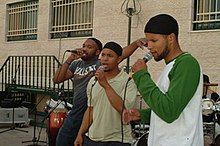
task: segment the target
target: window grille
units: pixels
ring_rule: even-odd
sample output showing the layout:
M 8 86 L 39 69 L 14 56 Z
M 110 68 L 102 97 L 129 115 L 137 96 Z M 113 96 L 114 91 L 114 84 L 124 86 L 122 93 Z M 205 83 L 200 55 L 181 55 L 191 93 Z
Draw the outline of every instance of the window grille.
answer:
M 8 27 L 7 36 L 7 41 L 12 41 L 31 40 L 36 40 L 37 38 L 37 28 L 38 6 L 38 2 L 37 0 L 34 0 L 30 1 L 26 1 L 17 3 L 9 4 L 7 6 Z
M 93 0 L 51 0 L 52 10 L 51 25 L 51 30 L 50 34 L 52 39 L 56 38 L 75 37 L 91 36 L 92 35 L 93 23 Z
M 195 8 L 194 17 L 193 26 L 193 30 L 205 30 L 220 29 L 220 0 L 195 0 Z

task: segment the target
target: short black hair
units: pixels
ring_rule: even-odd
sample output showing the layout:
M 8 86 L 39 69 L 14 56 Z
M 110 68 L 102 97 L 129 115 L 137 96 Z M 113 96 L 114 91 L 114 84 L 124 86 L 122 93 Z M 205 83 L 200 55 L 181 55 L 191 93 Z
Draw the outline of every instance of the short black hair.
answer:
M 102 49 L 102 45 L 101 41 L 95 38 L 91 37 L 92 38 L 87 38 L 93 40 L 97 45 L 99 50 L 101 51 Z

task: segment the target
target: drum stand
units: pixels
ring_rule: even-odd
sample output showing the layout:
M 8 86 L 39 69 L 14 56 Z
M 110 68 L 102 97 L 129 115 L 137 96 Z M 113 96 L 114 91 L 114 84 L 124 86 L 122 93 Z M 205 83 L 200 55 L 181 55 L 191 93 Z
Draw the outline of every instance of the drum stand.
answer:
M 44 143 L 48 143 L 45 141 L 40 141 L 38 140 L 37 142 L 36 134 L 36 127 L 37 113 L 37 108 L 36 108 L 40 103 L 43 99 L 45 97 L 43 96 L 39 101 L 30 112 L 31 114 L 34 110 L 34 132 L 32 140 L 24 141 L 22 141 L 22 143 L 26 143 L 31 142 L 33 143 L 33 146 L 38 146 L 37 143 L 38 142 Z M 41 126 L 43 126 L 42 124 Z

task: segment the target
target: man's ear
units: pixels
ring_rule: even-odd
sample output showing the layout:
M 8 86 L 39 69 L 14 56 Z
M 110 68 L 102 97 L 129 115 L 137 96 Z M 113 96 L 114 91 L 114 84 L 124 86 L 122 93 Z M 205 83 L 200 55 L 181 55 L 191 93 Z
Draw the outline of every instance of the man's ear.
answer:
M 174 42 L 175 39 L 176 41 L 176 37 L 174 33 L 170 33 L 172 34 L 168 35 L 168 39 L 170 42 Z
M 118 59 L 118 65 L 121 61 L 122 63 L 123 58 L 122 60 L 122 56 L 119 56 Z

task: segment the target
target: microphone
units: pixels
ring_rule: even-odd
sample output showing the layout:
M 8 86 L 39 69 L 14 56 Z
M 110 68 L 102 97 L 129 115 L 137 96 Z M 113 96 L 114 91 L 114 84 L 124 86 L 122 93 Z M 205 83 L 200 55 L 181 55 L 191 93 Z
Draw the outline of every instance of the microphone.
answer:
M 152 53 L 151 52 L 147 52 L 144 56 L 143 59 L 145 63 L 146 63 L 152 59 L 153 57 Z M 132 72 L 130 72 L 129 75 L 128 81 L 130 81 L 132 78 Z
M 66 50 L 66 52 L 76 53 L 77 54 L 78 53 L 77 50 Z
M 147 52 L 144 56 L 143 59 L 145 63 L 146 63 L 153 58 L 153 56 L 151 52 Z
M 98 69 L 98 70 L 105 71 L 106 69 L 106 65 L 101 65 Z
M 144 62 L 146 63 L 153 58 L 153 56 L 151 52 L 147 52 L 143 58 Z M 140 46 L 141 49 L 144 50 L 149 49 L 149 48 L 143 45 L 144 46 Z
M 102 66 L 99 66 L 98 70 L 105 71 L 106 70 L 106 66 L 104 65 L 100 65 Z M 94 84 L 93 82 L 92 87 L 96 84 L 97 80 L 96 76 L 94 79 Z

